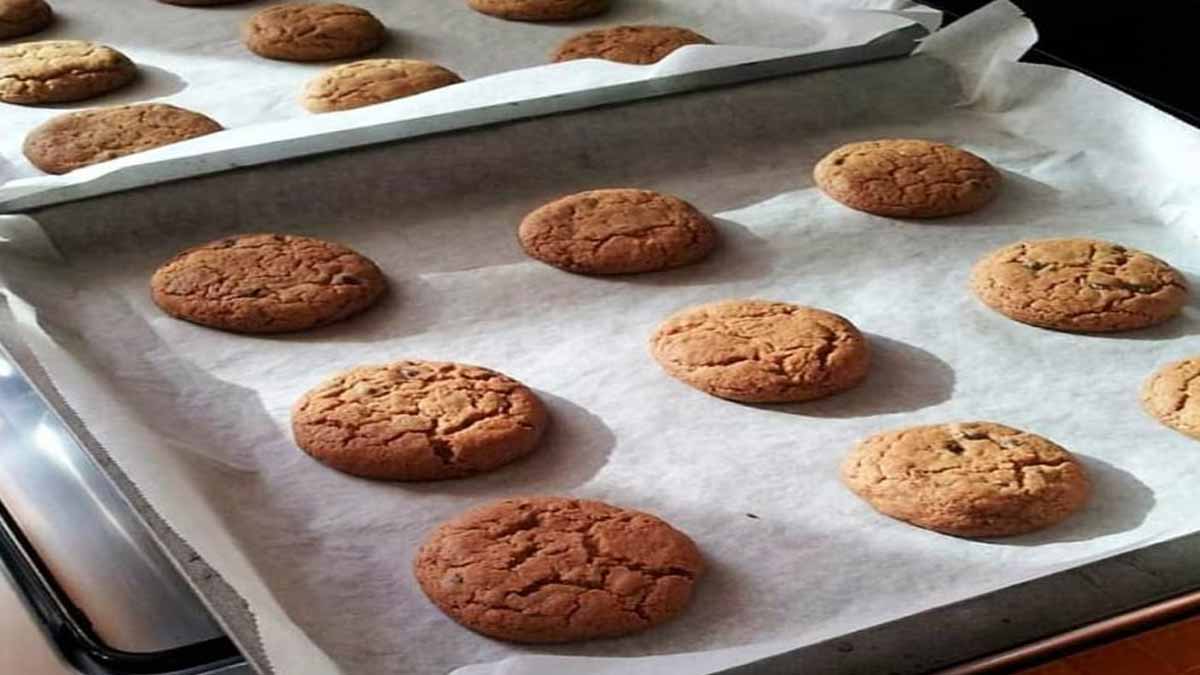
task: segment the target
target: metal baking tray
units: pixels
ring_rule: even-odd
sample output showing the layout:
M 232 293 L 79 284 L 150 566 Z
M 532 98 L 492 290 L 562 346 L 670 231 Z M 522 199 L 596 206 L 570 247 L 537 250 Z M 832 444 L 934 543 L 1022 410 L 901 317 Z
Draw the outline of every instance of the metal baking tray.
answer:
M 1195 597 L 1187 595 L 1200 589 L 1200 535 L 1192 535 L 1110 558 L 826 641 L 726 672 L 733 673 L 923 673 L 949 668 L 951 673 L 973 673 L 1007 669 L 1031 655 L 1049 653 L 1114 630 L 1127 629 L 1145 618 L 1158 619 L 1194 606 Z M 241 636 L 252 647 L 253 636 L 248 633 Z

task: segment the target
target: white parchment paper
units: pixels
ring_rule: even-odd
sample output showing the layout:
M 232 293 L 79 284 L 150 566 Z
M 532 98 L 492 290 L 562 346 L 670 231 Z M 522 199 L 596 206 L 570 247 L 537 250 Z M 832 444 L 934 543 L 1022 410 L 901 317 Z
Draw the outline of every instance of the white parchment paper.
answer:
M 697 673 L 745 662 L 1196 530 L 1200 457 L 1194 442 L 1157 424 L 1137 408 L 1139 384 L 1160 364 L 1196 352 L 1200 317 L 1194 304 L 1161 328 L 1110 336 L 1067 335 L 1017 324 L 981 306 L 965 288 L 971 263 L 997 246 L 1028 237 L 1104 237 L 1157 254 L 1197 278 L 1200 132 L 1077 73 L 1009 61 L 1034 42 L 1034 29 L 1011 4 L 999 2 L 932 37 L 914 58 L 510 125 L 179 183 L 47 209 L 32 221 L 9 218 L 0 251 L 0 279 L 25 341 L 90 429 L 159 512 L 248 602 L 277 673 L 596 673 Z M 683 618 L 626 640 L 531 649 L 491 641 L 459 628 L 425 602 L 409 571 L 414 551 L 432 526 L 468 507 L 510 494 L 571 494 L 655 512 L 694 537 L 712 567 Z M 400 358 L 448 359 L 487 365 L 523 380 L 544 396 L 554 419 L 546 444 L 529 459 L 487 476 L 442 484 L 398 485 L 359 480 L 322 468 L 293 447 L 287 409 L 307 389 L 340 368 Z M 837 467 L 848 448 L 867 434 L 903 425 L 974 419 L 995 420 L 1045 435 L 1078 453 L 1092 472 L 1096 497 L 1085 512 L 1049 532 L 1000 541 L 969 541 L 937 535 L 878 516 L 838 484 Z M 355 320 L 305 335 L 259 338 L 223 334 L 163 317 L 145 289 L 151 270 L 180 247 L 238 231 L 287 231 L 336 238 L 372 256 L 390 276 L 394 291 L 384 304 Z M 868 381 L 852 392 L 803 405 L 747 406 L 711 398 L 665 376 L 647 354 L 645 341 L 661 318 L 683 306 L 729 297 L 761 297 L 821 306 L 848 316 L 868 334 L 877 357 Z M 704 264 L 661 274 L 605 279 L 568 275 L 524 258 L 513 235 L 521 215 L 560 193 L 611 185 L 635 185 L 678 193 L 719 218 L 724 246 Z M 976 214 L 926 222 L 889 220 L 847 210 L 814 189 L 810 169 L 825 152 L 846 141 L 880 137 L 927 137 L 962 145 L 992 160 L 1007 176 L 1000 200 Z
M 165 164 L 190 159 L 188 175 L 303 153 L 302 144 L 287 152 L 266 149 L 269 144 L 350 130 L 380 130 L 376 143 L 394 133 L 381 125 L 545 96 L 577 92 L 620 83 L 647 82 L 670 75 L 862 44 L 913 21 L 935 28 L 941 15 L 906 0 L 803 0 L 622 0 L 606 15 L 583 21 L 535 24 L 500 20 L 471 11 L 464 0 L 409 2 L 366 0 L 356 3 L 374 12 L 390 30 L 390 42 L 369 57 L 420 58 L 446 65 L 469 81 L 464 84 L 368 108 L 318 116 L 305 111 L 298 100 L 306 82 L 333 64 L 272 61 L 249 53 L 240 40 L 241 25 L 265 5 L 257 3 L 212 7 L 182 7 L 144 0 L 59 0 L 53 4 L 60 20 L 35 39 L 87 39 L 117 47 L 140 65 L 141 78 L 133 85 L 95 100 L 40 107 L 0 103 L 0 204 L 17 196 L 84 183 L 121 171 L 127 174 L 109 190 L 159 182 Z M 170 103 L 210 115 L 228 131 L 56 176 L 46 176 L 31 165 L 21 152 L 24 136 L 32 127 L 66 111 L 151 100 Z M 694 28 L 721 44 L 685 47 L 652 67 L 595 61 L 545 65 L 554 46 L 576 31 L 624 23 L 674 24 Z M 227 148 L 257 148 L 270 155 L 260 159 L 252 154 L 197 162 Z

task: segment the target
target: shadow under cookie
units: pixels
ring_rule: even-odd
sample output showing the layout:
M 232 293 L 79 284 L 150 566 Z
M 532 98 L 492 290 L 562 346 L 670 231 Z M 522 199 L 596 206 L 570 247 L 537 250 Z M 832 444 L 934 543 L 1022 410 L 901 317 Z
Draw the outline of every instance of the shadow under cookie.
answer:
M 871 350 L 872 360 L 866 379 L 851 390 L 815 401 L 787 404 L 752 404 L 758 408 L 800 416 L 827 418 L 853 418 L 915 411 L 942 403 L 950 399 L 953 393 L 956 377 L 952 367 L 933 353 L 901 341 L 866 332 L 867 341 Z

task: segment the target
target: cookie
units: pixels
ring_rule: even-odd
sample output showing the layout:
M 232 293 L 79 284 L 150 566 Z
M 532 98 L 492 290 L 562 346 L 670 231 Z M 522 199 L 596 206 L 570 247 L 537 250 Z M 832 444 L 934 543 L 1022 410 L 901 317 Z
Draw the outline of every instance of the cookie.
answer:
M 609 9 L 610 4 L 609 0 L 468 0 L 468 6 L 481 13 L 509 20 L 526 21 L 561 21 L 581 19 L 601 14 Z
M 843 317 L 819 309 L 763 300 L 728 300 L 685 309 L 664 320 L 652 337 L 649 345 L 654 358 L 672 376 L 710 395 L 742 402 L 797 402 L 820 398 L 852 388 L 865 378 L 871 361 L 867 342 L 857 328 Z
M 482 367 L 450 363 L 418 361 L 400 361 L 386 365 L 355 368 L 330 379 L 305 394 L 292 409 L 292 428 L 297 445 L 316 459 L 340 471 L 366 478 L 409 481 L 460 478 L 492 470 L 532 452 L 548 423 L 544 406 L 531 390 L 507 376 Z
M 373 262 L 345 246 L 313 238 L 287 235 L 260 234 L 233 236 L 183 251 L 157 269 L 150 282 L 154 302 L 170 316 L 222 330 L 246 333 L 279 333 L 308 329 L 339 321 L 365 310 L 382 295 L 387 285 L 383 274 Z
M 282 4 L 265 9 L 252 16 L 243 29 L 244 41 L 248 49 L 261 56 L 272 59 L 303 62 L 326 61 L 357 56 L 370 52 L 381 46 L 386 37 L 386 29 L 376 17 L 365 9 L 343 4 Z
M 1028 533 L 1055 525 L 1085 506 L 1091 487 L 1082 465 L 1067 450 L 1040 436 L 989 421 L 912 427 L 873 435 L 858 444 L 841 466 L 842 482 L 879 512 L 923 528 L 963 537 L 1002 537 Z
M 496 639 L 525 643 L 551 643 L 613 637 L 646 630 L 682 613 L 705 566 L 698 550 L 690 538 L 655 516 L 594 501 L 554 497 L 511 498 L 473 509 L 437 528 L 420 549 L 414 563 L 415 575 L 426 596 L 453 620 L 470 629 Z
M 19 104 L 37 104 L 69 102 L 93 98 L 121 87 L 133 81 L 137 71 L 135 64 L 123 54 L 112 48 L 85 41 L 60 40 L 23 43 L 0 48 L 0 101 Z
M 841 147 L 828 154 L 814 168 L 815 183 L 829 196 L 848 207 L 876 215 L 899 218 L 933 218 L 973 212 L 992 201 L 998 192 L 1001 180 L 999 172 L 981 157 L 950 145 L 922 140 L 890 139 L 852 143 Z
M 1146 411 L 1165 425 L 1193 438 L 1200 440 L 1200 356 L 1169 363 L 1157 371 L 1145 383 L 1141 392 L 1142 404 Z
M 527 216 L 519 226 L 518 237 L 525 252 L 533 258 L 568 271 L 587 274 L 620 274 L 646 272 L 676 267 L 699 261 L 713 250 L 717 242 L 716 230 L 709 220 L 688 203 L 675 197 L 645 190 L 631 189 L 607 189 L 589 191 L 563 197 L 539 208 Z
M 321 73 L 307 84 L 301 102 L 309 111 L 317 113 L 353 109 L 405 97 L 461 82 L 460 76 L 445 68 L 425 61 L 402 59 L 370 59 L 333 67 Z
M 49 5 L 43 0 L 0 0 L 0 40 L 28 35 L 44 29 L 53 22 L 53 13 Z
M 683 46 L 698 44 L 712 44 L 711 40 L 704 36 L 684 28 L 665 26 L 616 26 L 586 31 L 569 38 L 558 46 L 552 54 L 552 61 L 557 62 L 589 58 L 595 58 L 629 64 L 643 65 L 656 63 Z
M 1018 242 L 995 251 L 977 263 L 972 272 L 971 287 L 980 300 L 993 309 L 1017 321 L 1051 329 L 1079 332 L 1111 332 L 1142 328 L 1163 322 L 1179 313 L 1188 300 L 1189 293 L 1185 278 L 1166 263 L 1145 253 L 1107 242 L 1085 239 L 1044 239 Z
M 221 125 L 204 115 L 166 104 L 137 104 L 69 113 L 54 117 L 34 129 L 26 136 L 22 151 L 33 165 L 49 174 L 63 174 L 79 168 L 220 131 Z

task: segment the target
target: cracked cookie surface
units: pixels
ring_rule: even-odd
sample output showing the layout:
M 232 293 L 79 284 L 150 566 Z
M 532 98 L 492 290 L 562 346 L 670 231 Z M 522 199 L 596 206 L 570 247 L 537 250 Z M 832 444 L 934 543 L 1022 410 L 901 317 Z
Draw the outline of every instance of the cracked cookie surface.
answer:
M 819 309 L 763 300 L 728 300 L 681 310 L 662 323 L 651 338 L 650 347 L 655 360 L 671 375 L 696 388 L 718 397 L 744 402 L 797 402 L 819 398 L 852 388 L 864 379 L 871 363 L 867 341 L 854 325 L 841 316 Z
M 552 54 L 552 61 L 557 62 L 589 58 L 595 58 L 628 64 L 643 65 L 656 63 L 681 47 L 697 44 L 713 44 L 709 38 L 688 29 L 670 26 L 626 25 L 591 30 L 572 36 L 559 45 Z
M 288 235 L 260 234 L 229 237 L 183 251 L 156 270 L 150 282 L 154 302 L 171 316 L 218 329 L 246 333 L 279 333 L 308 329 L 339 321 L 365 310 L 381 296 L 387 286 L 383 274 L 372 261 L 342 245 L 313 238 Z
M 526 253 L 535 259 L 571 272 L 590 274 L 620 274 L 656 271 L 694 263 L 705 257 L 715 248 L 717 241 L 716 230 L 707 218 L 687 202 L 672 196 L 639 189 L 606 189 L 589 191 L 563 197 L 541 207 L 530 214 L 520 224 L 517 237 Z
M 681 614 L 705 565 L 692 539 L 655 516 L 594 501 L 549 497 L 511 498 L 477 508 L 437 528 L 418 552 L 414 565 L 416 578 L 428 598 L 447 615 L 469 629 L 497 639 L 529 643 L 550 643 L 612 637 L 645 630 Z
M 293 408 L 292 423 L 296 443 L 316 459 L 338 470 L 363 477 L 390 480 L 436 480 L 465 477 L 494 469 L 532 452 L 546 427 L 547 415 L 544 406 L 531 390 L 503 374 L 481 367 L 446 362 L 402 361 L 385 365 L 357 367 L 332 378 L 305 394 Z
M 1060 522 L 1084 506 L 1090 494 L 1090 485 L 1082 466 L 1067 450 L 1040 436 L 992 422 L 969 422 L 912 427 L 873 435 L 857 445 L 840 468 L 844 484 L 881 513 L 926 529 L 964 537 L 997 537 L 1017 535 L 1043 529 Z
M 1141 399 L 1145 410 L 1165 425 L 1200 441 L 1200 357 L 1193 357 L 1167 364 L 1154 373 L 1145 383 L 1141 392 Z
M 49 26 L 53 20 L 53 13 L 51 7 L 43 0 L 0 0 L 0 39 L 5 39 L 23 36 L 40 31 Z
M 284 4 L 266 8 L 250 18 L 243 30 L 244 41 L 248 49 L 261 56 L 272 59 L 305 62 L 333 60 L 361 55 L 377 49 L 386 39 L 386 30 L 381 22 L 367 10 L 350 5 L 333 3 L 329 4 Z
M 481 13 L 509 20 L 528 21 L 565 21 L 585 18 L 601 14 L 609 9 L 610 0 L 468 0 L 468 6 Z
M 991 308 L 1017 321 L 1051 329 L 1081 332 L 1109 332 L 1136 329 L 1158 324 L 1178 314 L 1189 299 L 1186 279 L 1168 264 L 1145 253 L 1108 242 L 1085 239 L 1044 239 L 1018 242 L 995 251 L 978 262 L 972 271 L 971 286 L 978 298 Z
M 74 112 L 57 116 L 36 127 L 26 136 L 22 151 L 34 166 L 50 174 L 63 174 L 79 168 L 220 131 L 221 125 L 204 115 L 166 104 L 138 104 L 133 105 Z
M 116 89 L 132 82 L 136 75 L 136 66 L 128 57 L 113 48 L 84 41 L 59 40 L 22 43 L 0 48 L 0 101 L 21 104 L 36 104 L 70 102 L 92 98 Z
M 333 67 L 324 71 L 306 85 L 302 103 L 309 111 L 318 113 L 352 109 L 405 97 L 462 82 L 457 74 L 436 64 L 418 60 L 402 59 L 369 59 Z
M 190 7 L 211 6 L 233 4 L 248 2 L 250 0 L 160 0 L 158 1 L 167 4 Z
M 852 143 L 838 148 L 819 161 L 814 170 L 815 183 L 829 196 L 848 207 L 876 215 L 900 218 L 933 218 L 972 212 L 989 203 L 997 194 L 1001 180 L 1000 173 L 985 160 L 969 152 L 947 144 L 911 139 L 887 139 Z

